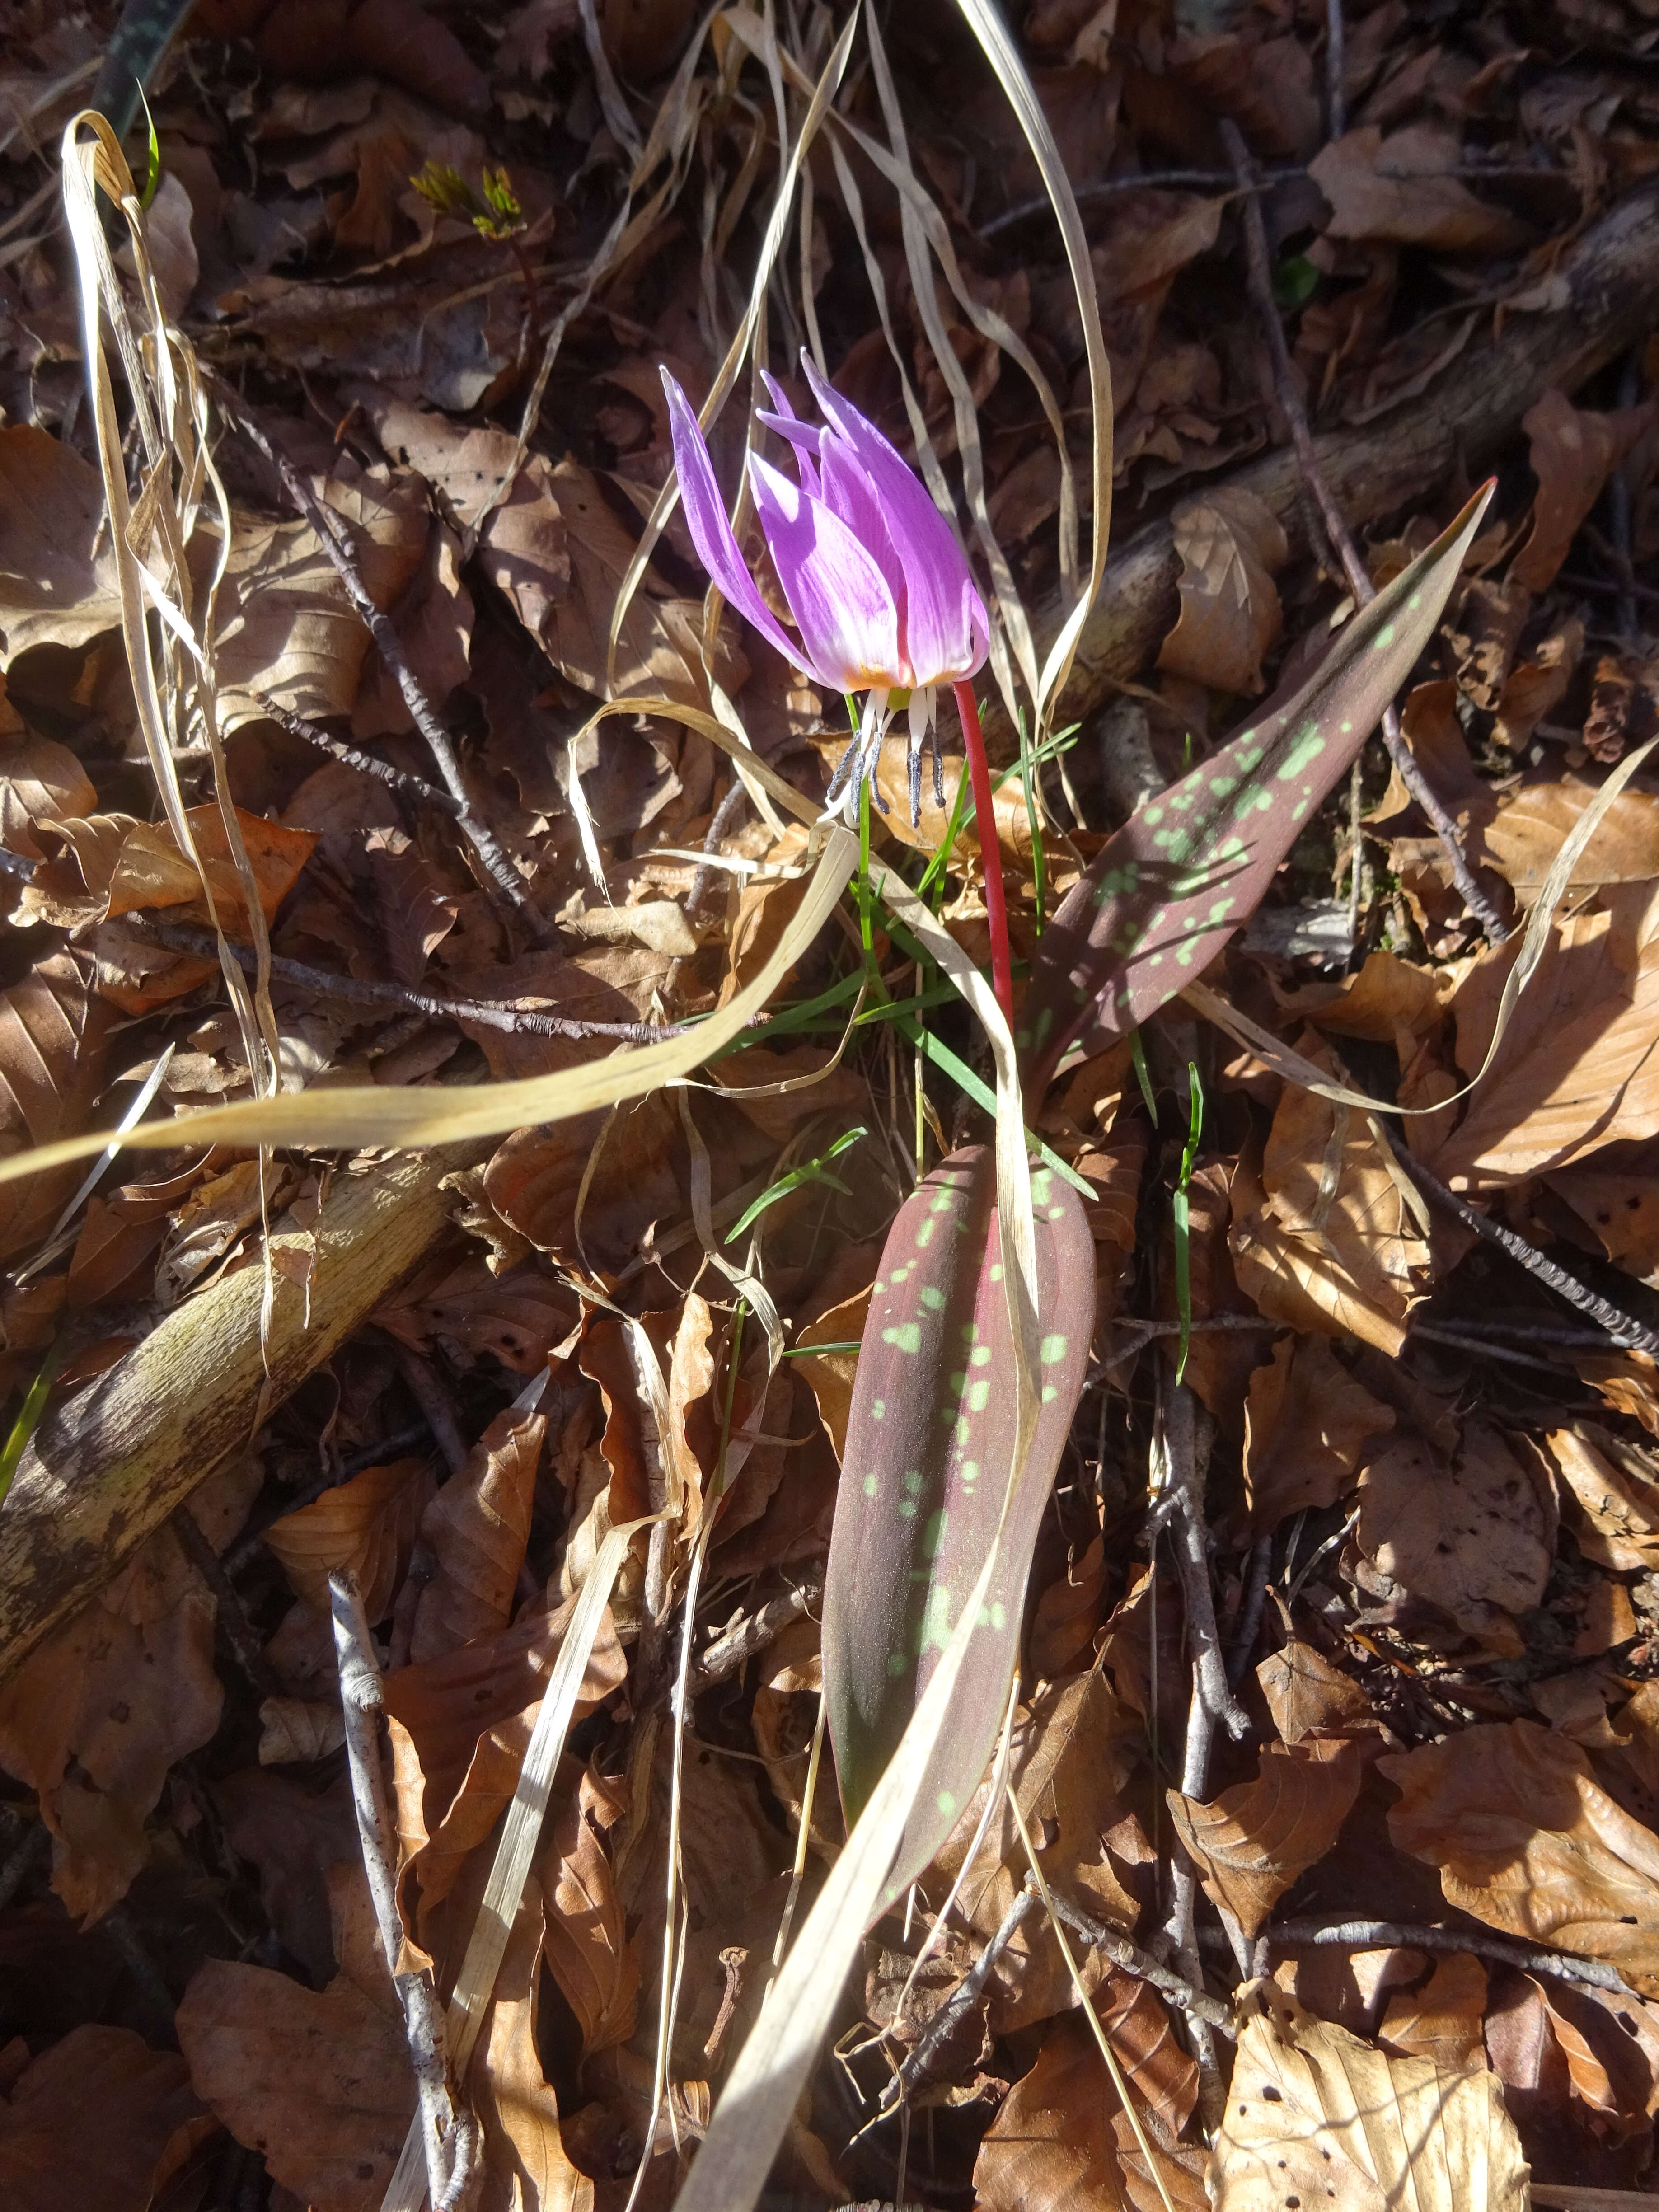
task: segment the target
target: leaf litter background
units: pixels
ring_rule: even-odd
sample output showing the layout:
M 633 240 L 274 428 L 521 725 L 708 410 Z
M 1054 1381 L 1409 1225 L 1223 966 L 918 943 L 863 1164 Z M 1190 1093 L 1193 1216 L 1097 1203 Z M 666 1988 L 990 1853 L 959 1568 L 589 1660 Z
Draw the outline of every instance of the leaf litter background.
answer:
M 912 1962 L 963 1865 L 983 1802 L 884 1923 L 793 2127 L 769 2202 L 1231 2207 L 1543 2202 L 1650 2185 L 1659 2109 L 1659 1387 L 1647 1352 L 1620 1347 L 1443 1212 L 1426 1212 L 1365 1115 L 1293 1084 L 1178 1006 L 1143 1032 L 1156 1123 L 1125 1046 L 1073 1069 L 1027 1110 L 1090 1188 L 1098 1312 L 1090 1381 L 1036 1549 L 1010 1782 L 1157 2160 L 1151 2172 L 1111 2088 L 1016 1830 L 995 1819 L 908 1994 Z M 484 2124 L 487 2206 L 666 2206 L 752 2020 L 792 1892 L 819 1682 L 817 1614 L 853 1358 L 835 1349 L 771 1365 L 740 1340 L 718 1254 L 759 1275 L 799 1349 L 858 1336 L 883 1237 L 921 1164 L 984 1131 L 983 1115 L 886 1021 L 862 1020 L 832 1066 L 844 1009 L 715 1064 L 702 1087 L 520 1134 L 451 1185 L 452 1228 L 384 1305 L 0 1686 L 0 2203 L 323 2210 L 378 2204 L 414 2106 L 401 2026 L 363 1881 L 342 1749 L 327 1575 L 359 1576 L 385 1657 L 406 1936 L 447 1984 L 464 1947 L 562 1620 L 605 1530 L 689 1480 L 680 1519 L 641 1536 L 595 1649 L 535 1866 L 465 2087 Z M 841 18 L 801 6 L 775 24 L 797 73 L 772 82 L 767 21 L 573 0 L 478 10 L 208 1 L 154 100 L 162 181 L 149 216 L 167 311 L 348 526 L 364 579 L 458 737 L 471 805 L 513 860 L 538 925 L 504 904 L 452 819 L 360 764 L 429 772 L 398 688 L 281 481 L 245 440 L 215 446 L 235 518 L 220 604 L 219 685 L 239 818 L 276 958 L 270 999 L 289 1086 L 524 1075 L 612 1050 L 749 980 L 787 921 L 800 832 L 779 836 L 732 789 L 726 758 L 694 728 L 617 715 L 571 747 L 600 699 L 732 700 L 758 751 L 810 798 L 842 744 L 840 703 L 730 619 L 706 633 L 702 580 L 678 518 L 654 548 L 610 656 L 611 611 L 669 463 L 658 362 L 707 390 L 747 296 L 778 167 L 779 113 L 797 120 Z M 1658 34 L 1642 2 L 1346 9 L 1339 70 L 1324 7 L 1038 3 L 1015 26 L 1082 202 L 1114 369 L 1116 541 L 1166 523 L 1181 566 L 1151 651 L 1071 700 L 1076 741 L 1044 766 L 1036 841 L 1018 775 L 997 824 L 1019 950 L 1111 830 L 1268 691 L 1343 599 L 1238 472 L 1287 426 L 1247 283 L 1230 120 L 1264 171 L 1275 293 L 1321 434 L 1348 431 L 1385 453 L 1414 410 L 1433 410 L 1481 348 L 1564 309 L 1563 269 L 1592 227 L 1659 169 Z M 153 1115 L 247 1093 L 251 1078 L 194 872 L 160 811 L 137 730 L 85 401 L 72 263 L 57 212 L 57 135 L 85 94 L 106 21 L 6 10 L 0 220 L 1 1109 L 9 1149 L 111 1124 L 161 1068 Z M 1407 734 L 1503 922 L 1522 918 L 1602 776 L 1659 727 L 1659 361 L 1639 342 L 1567 389 L 1540 388 L 1496 456 L 1498 496 L 1434 646 L 1401 702 Z M 1415 1157 L 1650 1324 L 1659 1288 L 1659 786 L 1638 775 L 1577 864 L 1537 972 L 1474 1095 L 1406 1124 Z M 1428 822 L 1370 749 L 1212 981 L 1329 1078 L 1434 1109 L 1481 1066 L 1515 949 L 1483 938 Z M 840 387 L 907 441 L 883 314 L 953 477 L 968 458 L 928 321 L 966 377 L 988 521 L 1038 628 L 1057 602 L 1061 472 L 1033 386 L 950 295 L 919 302 L 896 194 L 849 138 L 813 153 L 811 205 L 768 295 L 775 369 L 817 328 Z M 60 1234 L 76 1174 L 9 1186 L 0 1209 L 4 1382 L 15 1409 L 50 1351 L 54 1405 L 230 1273 L 258 1264 L 264 1222 L 306 1229 L 341 1176 L 375 1164 L 195 1149 L 118 1164 Z M 947 223 L 971 298 L 1020 340 L 1057 395 L 1086 483 L 1083 340 L 1037 175 L 1012 118 L 953 10 L 907 7 L 886 25 L 915 170 Z M 1215 1607 L 1247 1729 L 1179 1788 L 1193 1671 L 1170 1545 L 1148 1522 L 1152 1408 L 1173 1387 L 1180 1316 L 1171 1209 L 1196 1066 L 1206 1107 L 1188 1194 L 1194 1450 L 1206 1479 Z M 713 1531 L 695 1622 L 678 1824 L 680 1949 L 665 2106 L 653 2114 L 674 1723 L 669 1703 L 688 1568 L 725 1437 L 748 1443 Z M 507 164 L 527 221 L 516 252 L 438 215 L 410 180 L 425 161 Z M 1427 544 L 1471 487 L 1460 480 L 1369 506 L 1364 556 L 1377 582 Z M 185 790 L 222 923 L 249 942 L 249 901 L 197 759 Z M 1161 1931 L 1183 1865 L 1210 2013 L 1194 2029 Z M 549 325 L 570 310 L 531 449 L 498 502 Z M 635 149 L 667 117 L 673 158 L 613 245 Z M 796 977 L 804 1000 L 857 970 L 856 927 L 825 933 Z M 959 855 L 945 918 L 985 951 L 976 864 Z M 841 1834 L 832 1775 L 818 1778 L 804 1890 Z M 729 1227 L 783 1176 L 865 1131 L 757 1218 L 753 1250 Z M 669 1434 L 659 1434 L 628 1315 L 666 1377 Z M 868 131 L 877 90 L 856 59 L 837 111 Z M 878 940 L 890 992 L 915 987 L 911 964 Z M 948 1008 L 928 1014 L 973 1062 L 980 1048 Z M 728 471 L 741 450 L 730 409 L 715 442 Z

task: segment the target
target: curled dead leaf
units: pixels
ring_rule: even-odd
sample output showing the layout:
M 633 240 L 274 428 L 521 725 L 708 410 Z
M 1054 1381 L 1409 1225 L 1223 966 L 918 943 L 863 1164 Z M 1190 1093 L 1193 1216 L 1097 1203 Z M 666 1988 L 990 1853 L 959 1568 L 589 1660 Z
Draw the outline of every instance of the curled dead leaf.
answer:
M 1177 1834 L 1198 1868 L 1206 1895 L 1234 1913 L 1248 1938 L 1255 1936 L 1279 1897 L 1331 1849 L 1357 1796 L 1361 1778 L 1359 1753 L 1351 1741 L 1312 1738 L 1295 1745 L 1267 1743 L 1261 1753 L 1257 1776 L 1205 1804 L 1170 1790 L 1165 1796 Z

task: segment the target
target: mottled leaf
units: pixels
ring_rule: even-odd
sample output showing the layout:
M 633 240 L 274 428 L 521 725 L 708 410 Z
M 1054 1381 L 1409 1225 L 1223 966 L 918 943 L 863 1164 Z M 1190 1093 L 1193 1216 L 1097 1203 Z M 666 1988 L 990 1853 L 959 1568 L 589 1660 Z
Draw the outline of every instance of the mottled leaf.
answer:
M 1447 532 L 1346 625 L 1314 677 L 1285 705 L 1249 726 L 1134 816 L 1111 837 L 1058 910 L 1036 955 L 1018 1040 L 1030 1070 L 1026 1089 L 1037 1096 L 1068 1045 L 1081 1037 L 1091 1050 L 1137 1026 L 1200 973 L 1254 910 L 1302 828 L 1348 768 L 1430 638 L 1490 495 L 1486 489 L 1468 504 Z
M 993 1152 L 975 1146 L 953 1154 L 920 1184 L 893 1221 L 872 1297 L 854 1384 L 827 1572 L 822 1638 L 829 1725 L 849 1822 L 866 1802 L 957 1622 L 957 1607 L 979 1573 L 1001 1514 L 1015 1436 L 1014 1352 L 1003 1284 Z M 975 1789 L 994 1743 L 1015 1655 L 1032 1550 L 1082 1384 L 1094 1319 L 1094 1248 L 1080 1203 L 1066 1184 L 1042 1168 L 1034 1170 L 1042 1404 L 1018 1495 L 1011 1503 L 1000 1573 L 988 1594 L 948 1737 L 936 1746 L 890 1880 L 906 1882 L 928 1862 Z

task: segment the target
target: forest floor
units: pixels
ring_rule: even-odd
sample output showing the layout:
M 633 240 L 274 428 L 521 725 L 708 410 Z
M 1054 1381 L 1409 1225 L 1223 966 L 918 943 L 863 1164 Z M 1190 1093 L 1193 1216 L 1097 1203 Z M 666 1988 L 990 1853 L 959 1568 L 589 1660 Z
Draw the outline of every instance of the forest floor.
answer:
M 980 674 L 1018 999 L 1060 905 L 1126 823 L 1309 679 L 1358 613 L 1496 477 L 1461 575 L 1380 731 L 1304 820 L 1199 992 L 1080 1046 L 1023 1103 L 1092 1242 L 1095 1327 L 1030 1561 L 1018 1683 L 994 1768 L 921 1876 L 865 1936 L 758 2203 L 1038 2212 L 1659 2205 L 1659 12 L 1652 0 L 1034 0 L 1011 30 L 1075 192 L 1112 382 L 1110 558 L 1057 688 L 1039 672 L 1089 579 L 1097 507 L 1088 331 L 1038 164 L 962 5 L 609 0 L 201 0 L 129 138 L 144 246 L 60 168 L 113 15 L 4 0 L 0 24 L 0 1157 L 142 1122 L 149 1146 L 0 1182 L 0 2212 L 419 2212 L 395 2172 L 416 2108 L 408 1984 L 472 1990 L 453 2200 L 497 2212 L 667 2212 L 848 1832 L 824 1710 L 826 1554 L 884 1238 L 917 1181 L 994 1127 L 988 1032 L 861 872 L 817 928 L 815 815 L 848 739 L 847 711 L 707 589 L 672 479 L 665 365 L 699 405 L 732 498 L 765 367 L 809 414 L 801 349 L 951 496 L 996 636 Z M 882 751 L 870 844 L 975 963 L 990 957 L 985 872 L 947 708 L 945 799 L 908 820 L 902 719 Z M 521 1128 L 396 1120 L 679 1042 L 678 1075 Z M 198 1138 L 189 1115 L 273 1092 L 280 1142 Z M 695 1074 L 694 1038 L 777 959 L 779 988 Z M 106 237 L 101 399 L 82 305 Z M 366 1746 L 394 1836 L 355 1804 L 349 1753 Z

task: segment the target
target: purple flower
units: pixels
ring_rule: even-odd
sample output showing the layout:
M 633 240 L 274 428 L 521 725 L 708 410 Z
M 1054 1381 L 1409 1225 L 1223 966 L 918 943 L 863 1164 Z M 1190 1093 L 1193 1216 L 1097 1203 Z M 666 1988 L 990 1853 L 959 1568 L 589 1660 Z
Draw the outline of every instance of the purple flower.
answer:
M 689 530 L 702 561 L 722 593 L 787 659 L 826 690 L 867 694 L 862 724 L 830 784 L 832 800 L 857 765 L 848 800 L 872 766 L 888 720 L 890 692 L 909 692 L 911 815 L 919 817 L 921 746 L 932 737 L 936 792 L 942 796 L 936 728 L 936 686 L 969 678 L 984 663 L 989 642 L 987 613 L 954 532 L 890 441 L 826 382 L 804 354 L 804 369 L 824 420 L 821 428 L 800 421 L 775 380 L 764 377 L 777 410 L 758 417 L 795 450 L 799 484 L 755 453 L 748 459 L 757 511 L 799 637 L 791 637 L 764 603 L 736 542 L 694 412 L 676 380 L 664 368 L 678 473 Z

